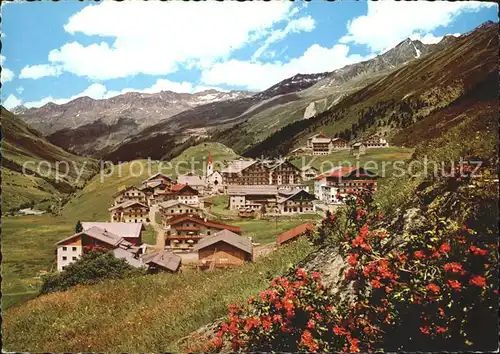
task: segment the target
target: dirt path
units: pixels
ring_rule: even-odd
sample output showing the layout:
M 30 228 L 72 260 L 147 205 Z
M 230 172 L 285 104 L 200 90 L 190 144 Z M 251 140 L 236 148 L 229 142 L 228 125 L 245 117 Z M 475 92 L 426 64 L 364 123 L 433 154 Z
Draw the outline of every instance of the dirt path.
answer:
M 253 252 L 254 256 L 254 260 L 264 256 L 266 256 L 273 252 L 275 247 L 275 243 L 274 242 L 254 247 Z
M 162 226 L 156 223 L 156 213 L 159 212 L 157 204 L 150 207 L 149 215 L 150 223 L 152 227 L 156 232 L 156 243 L 155 248 L 163 250 L 165 247 L 164 231 L 162 227 Z

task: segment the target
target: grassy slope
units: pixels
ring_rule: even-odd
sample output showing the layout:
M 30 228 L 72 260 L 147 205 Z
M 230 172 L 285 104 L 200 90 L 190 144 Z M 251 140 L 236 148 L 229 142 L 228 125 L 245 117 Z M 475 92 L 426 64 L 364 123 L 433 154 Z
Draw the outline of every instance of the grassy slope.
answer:
M 64 198 L 66 194 L 71 192 L 77 187 L 82 187 L 85 183 L 97 170 L 97 164 L 95 160 L 71 154 L 53 145 L 42 137 L 40 133 L 28 126 L 2 107 L 2 190 L 3 194 L 2 203 L 2 211 L 16 209 L 33 201 L 37 207 L 45 208 L 50 204 L 58 204 L 58 200 Z M 56 165 L 57 161 L 66 161 L 71 165 L 67 175 L 59 182 L 55 181 Z M 36 174 L 36 166 L 42 161 L 47 161 L 50 165 L 41 166 L 40 171 L 45 177 Z M 23 163 L 33 161 L 34 165 L 27 165 L 27 169 L 31 175 L 23 175 L 22 170 Z M 83 167 L 83 172 L 78 180 L 78 173 Z M 61 172 L 65 172 L 65 167 L 61 166 Z
M 295 158 L 291 162 L 297 166 L 301 167 L 308 164 L 316 168 L 321 172 L 327 171 L 334 167 L 343 166 L 359 166 L 370 170 L 378 174 L 382 177 L 379 181 L 379 185 L 385 183 L 392 175 L 395 171 L 395 162 L 400 161 L 404 162 L 410 159 L 414 149 L 397 147 L 389 147 L 387 148 L 381 148 L 367 149 L 365 155 L 360 155 L 359 159 L 355 156 L 350 154 L 348 150 L 335 152 L 329 155 L 323 156 L 306 156 Z M 398 163 L 402 167 L 403 163 Z
M 56 293 L 33 300 L 21 307 L 11 309 L 4 313 L 3 322 L 4 347 L 10 351 L 121 351 L 136 352 L 143 351 L 152 352 L 169 351 L 178 352 L 182 349 L 177 346 L 176 342 L 201 326 L 225 314 L 230 303 L 241 303 L 267 286 L 270 278 L 284 273 L 289 265 L 303 259 L 311 250 L 307 242 L 300 242 L 284 248 L 256 262 L 225 271 L 207 272 L 188 272 L 178 275 L 162 274 L 117 281 L 110 281 L 94 286 L 79 287 L 62 293 Z

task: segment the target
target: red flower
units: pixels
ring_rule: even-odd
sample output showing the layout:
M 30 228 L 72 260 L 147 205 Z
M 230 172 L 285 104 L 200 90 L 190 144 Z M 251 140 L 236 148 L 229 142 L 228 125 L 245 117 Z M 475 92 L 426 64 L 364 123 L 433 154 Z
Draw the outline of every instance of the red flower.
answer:
M 262 325 L 264 330 L 267 331 L 269 331 L 272 326 L 271 320 L 270 322 L 268 319 L 266 319 L 262 321 Z
M 368 236 L 369 231 L 368 226 L 369 225 L 365 223 L 361 228 L 359 234 L 359 238 L 360 236 L 363 240 L 366 236 Z
M 358 260 L 359 254 L 349 254 L 347 261 L 351 266 L 355 266 L 357 264 Z
M 306 271 L 302 268 L 298 268 L 296 272 L 297 277 L 302 278 L 300 279 L 304 279 L 308 276 L 307 275 Z
M 301 343 L 308 345 L 312 343 L 313 339 L 311 332 L 309 330 L 305 330 L 302 335 L 301 338 Z
M 246 321 L 245 329 L 246 331 L 250 331 L 253 328 L 258 326 L 259 322 L 257 319 L 253 318 L 248 318 Z
M 435 329 L 436 332 L 439 333 L 443 333 L 447 331 L 448 329 L 444 327 L 438 326 L 436 326 Z
M 474 255 L 479 256 L 485 256 L 488 252 L 488 250 L 485 250 L 475 246 L 470 246 L 470 250 Z
M 309 320 L 307 324 L 307 328 L 311 328 L 310 329 L 314 328 L 315 324 L 315 321 L 311 319 L 312 320 Z
M 451 250 L 451 248 L 449 244 L 447 243 L 445 243 L 441 245 L 439 249 L 440 251 L 441 252 L 446 254 L 450 252 Z
M 375 280 L 371 280 L 371 284 L 373 288 L 381 288 L 382 286 L 382 285 L 378 280 L 374 279 Z
M 463 270 L 461 264 L 454 262 L 450 263 L 448 263 L 444 265 L 444 270 L 448 272 L 456 273 L 460 273 Z
M 333 329 L 334 334 L 338 336 L 343 335 L 347 335 L 348 333 L 345 329 L 337 325 L 335 325 Z
M 282 322 L 282 318 L 281 315 L 277 314 L 276 313 L 273 317 L 273 321 L 276 322 Z
M 419 328 L 421 333 L 426 334 L 428 334 L 426 335 L 430 334 L 430 328 L 426 326 L 422 327 Z
M 281 302 L 276 302 L 275 305 L 276 309 L 279 310 L 282 308 L 283 308 L 283 306 Z
M 486 280 L 484 277 L 480 276 L 473 276 L 470 280 L 470 284 L 480 287 L 483 287 L 483 289 L 486 285 Z
M 448 280 L 448 285 L 453 289 L 459 291 L 461 290 L 461 283 L 459 281 L 455 280 Z
M 314 273 L 313 271 L 312 278 L 313 280 L 317 280 L 321 279 L 321 274 L 319 272 L 315 271 Z
M 358 352 L 360 351 L 358 345 L 359 344 L 359 340 L 355 338 L 351 338 L 349 337 L 348 339 L 350 343 L 350 352 Z
M 440 287 L 433 283 L 430 283 L 430 284 L 426 286 L 426 289 L 433 292 L 437 294 L 438 293 L 440 292 Z
M 424 253 L 421 251 L 416 251 L 415 250 L 414 255 L 417 259 L 421 259 L 425 257 Z

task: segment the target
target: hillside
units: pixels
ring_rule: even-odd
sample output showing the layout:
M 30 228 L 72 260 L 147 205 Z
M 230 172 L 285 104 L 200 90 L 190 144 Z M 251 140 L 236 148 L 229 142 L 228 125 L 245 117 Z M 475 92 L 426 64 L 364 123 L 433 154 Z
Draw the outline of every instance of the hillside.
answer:
M 82 187 L 89 178 L 98 171 L 97 161 L 72 154 L 50 143 L 37 131 L 29 127 L 14 115 L 1 107 L 2 122 L 2 190 L 3 194 L 2 203 L 2 211 L 5 212 L 18 209 L 25 206 L 36 206 L 43 209 L 51 207 L 55 210 L 62 204 L 67 195 Z M 23 166 L 26 162 L 27 175 L 23 173 Z
M 303 145 L 308 136 L 320 131 L 331 136 L 338 136 L 351 140 L 374 133 L 387 137 L 390 142 L 397 132 L 407 128 L 411 128 L 413 124 L 477 90 L 476 88 L 486 84 L 492 74 L 498 71 L 497 51 L 498 43 L 498 24 L 488 23 L 467 34 L 459 37 L 443 49 L 429 54 L 411 62 L 377 81 L 342 99 L 332 107 L 315 117 L 290 124 L 265 140 L 246 151 L 245 156 L 276 155 L 285 154 L 295 147 Z

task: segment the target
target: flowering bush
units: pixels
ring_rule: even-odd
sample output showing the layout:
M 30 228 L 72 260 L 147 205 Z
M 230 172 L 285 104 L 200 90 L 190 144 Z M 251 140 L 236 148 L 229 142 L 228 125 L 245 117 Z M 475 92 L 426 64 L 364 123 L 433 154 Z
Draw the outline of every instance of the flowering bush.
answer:
M 478 233 L 450 218 L 442 218 L 433 209 L 426 212 L 428 226 L 416 235 L 409 235 L 403 244 L 397 247 L 387 247 L 387 241 L 394 237 L 382 227 L 385 219 L 373 202 L 371 191 L 345 197 L 346 206 L 340 213 L 327 215 L 313 241 L 317 244 L 334 243 L 348 264 L 344 279 L 345 285 L 355 290 L 355 301 L 341 301 L 328 293 L 322 284 L 318 273 L 308 274 L 300 268 L 291 277 L 275 279 L 269 288 L 256 299 L 250 299 L 247 307 L 231 307 L 228 319 L 221 327 L 211 345 L 211 349 L 220 350 L 229 344 L 234 351 L 299 351 L 326 352 L 335 351 L 350 352 L 384 350 L 462 350 L 481 348 L 492 332 L 481 330 L 486 327 L 496 333 L 497 287 L 497 245 L 495 236 L 499 231 Z

